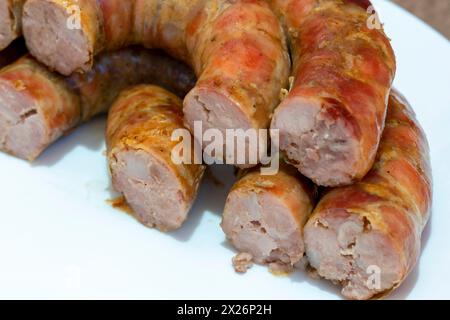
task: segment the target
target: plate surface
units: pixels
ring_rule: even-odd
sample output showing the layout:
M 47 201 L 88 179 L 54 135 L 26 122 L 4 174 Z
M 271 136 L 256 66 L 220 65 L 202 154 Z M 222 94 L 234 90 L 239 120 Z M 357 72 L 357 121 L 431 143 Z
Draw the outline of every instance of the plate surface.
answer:
M 244 276 L 236 275 L 231 266 L 233 251 L 227 244 L 219 225 L 225 197 L 233 181 L 232 168 L 216 167 L 211 171 L 224 185 L 217 185 L 209 177 L 202 186 L 200 195 L 188 221 L 181 230 L 168 235 L 143 227 L 127 214 L 111 208 L 105 201 L 115 196 L 111 189 L 104 154 L 104 119 L 98 119 L 86 125 L 54 145 L 35 163 L 31 164 L 0 154 L 0 193 L 1 197 L 0 220 L 0 298 L 46 298 L 197 299 L 339 299 L 338 289 L 324 281 L 311 279 L 299 271 L 288 277 L 275 277 L 262 267 L 254 267 Z M 410 14 L 389 2 L 380 0 L 374 2 L 395 49 L 398 61 L 398 71 L 395 85 L 410 100 L 429 138 L 434 175 L 434 202 L 432 219 L 423 236 L 423 252 L 420 262 L 405 283 L 393 294 L 392 298 L 424 299 L 429 298 L 450 298 L 450 195 L 450 42 Z

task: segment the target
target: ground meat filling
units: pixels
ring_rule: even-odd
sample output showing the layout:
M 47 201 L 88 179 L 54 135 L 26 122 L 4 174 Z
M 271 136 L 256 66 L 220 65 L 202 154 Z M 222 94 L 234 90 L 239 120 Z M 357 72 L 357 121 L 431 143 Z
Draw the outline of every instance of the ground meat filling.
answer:
M 275 273 L 286 273 L 292 271 L 294 265 L 302 258 L 304 250 L 301 231 L 299 226 L 293 218 L 291 213 L 274 195 L 266 193 L 252 194 L 240 194 L 240 192 L 232 192 L 228 199 L 223 218 L 222 227 L 228 238 L 236 249 L 242 253 L 246 253 L 245 258 L 251 256 L 251 261 L 261 264 L 268 265 L 270 270 Z M 243 259 L 239 254 L 235 261 L 239 262 Z M 239 269 L 243 269 L 239 263 Z
M 170 231 L 179 228 L 186 219 L 190 207 L 183 197 L 182 188 L 174 173 L 169 170 L 164 164 L 152 155 L 141 150 L 130 150 L 124 149 L 115 153 L 111 165 L 111 171 L 113 178 L 113 183 L 116 190 L 124 194 L 129 204 L 134 210 L 136 218 L 145 225 L 151 227 L 155 227 L 163 231 Z
M 342 286 L 342 294 L 348 298 L 357 299 L 366 299 L 395 287 L 400 280 L 401 274 L 401 264 L 395 250 L 388 238 L 379 232 L 372 230 L 372 226 L 368 218 L 357 215 L 341 214 L 329 214 L 316 219 L 308 224 L 304 231 L 306 251 L 310 264 L 320 276 Z
M 320 102 L 314 103 L 300 99 L 294 100 L 295 106 L 290 104 L 280 107 L 272 123 L 272 129 L 280 129 L 279 145 L 289 162 L 298 168 L 303 174 L 311 179 L 317 184 L 327 186 L 347 185 L 353 182 L 354 178 L 350 173 L 358 158 L 358 149 L 353 135 L 351 126 L 345 117 L 334 117 L 332 112 L 326 106 L 322 106 Z
M 36 155 L 40 153 L 45 144 L 46 137 L 45 124 L 43 118 L 28 97 L 15 90 L 7 83 L 0 83 L 0 149 L 11 153 L 21 158 L 29 160 L 33 160 Z

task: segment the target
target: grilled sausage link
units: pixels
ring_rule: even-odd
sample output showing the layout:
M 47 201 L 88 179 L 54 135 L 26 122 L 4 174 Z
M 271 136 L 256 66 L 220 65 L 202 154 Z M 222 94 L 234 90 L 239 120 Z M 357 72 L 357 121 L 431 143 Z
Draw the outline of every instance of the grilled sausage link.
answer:
M 287 97 L 276 110 L 273 117 L 271 127 L 280 130 L 280 148 L 288 159 L 306 176 L 313 180 L 316 184 L 326 186 L 336 186 L 347 185 L 364 177 L 373 164 L 384 124 L 388 97 L 396 68 L 395 56 L 381 25 L 377 25 L 369 0 L 273 0 L 271 3 L 284 22 L 289 38 L 294 64 L 294 80 L 292 89 Z
M 4 49 L 10 45 L 13 41 L 22 35 L 22 10 L 25 0 L 0 0 L 0 51 Z
M 432 201 L 432 181 L 427 140 L 410 107 L 404 98 L 394 90 L 390 97 L 386 124 L 374 167 L 362 181 L 352 186 L 338 188 L 329 192 L 319 203 L 304 230 L 307 256 L 312 267 L 323 277 L 339 283 L 343 286 L 342 293 L 345 297 L 353 299 L 368 299 L 375 295 L 389 292 L 401 284 L 415 265 L 420 253 L 421 235 L 428 220 Z
M 290 69 L 290 61 L 282 27 L 265 0 L 168 0 L 164 1 L 156 0 L 28 0 L 24 8 L 24 34 L 31 53 L 41 62 L 65 75 L 78 71 L 86 71 L 91 68 L 94 56 L 100 52 L 118 48 L 130 44 L 140 44 L 146 47 L 164 49 L 173 56 L 190 64 L 198 75 L 198 83 L 184 101 L 185 122 L 193 129 L 195 121 L 201 121 L 203 131 L 212 128 L 221 130 L 225 137 L 225 129 L 259 129 L 268 127 L 273 109 L 278 105 L 280 91 L 286 84 Z M 227 151 L 234 152 L 234 146 L 227 144 Z M 249 152 L 250 146 L 247 140 L 244 149 Z M 267 146 L 263 144 L 259 147 L 263 152 Z M 243 167 L 253 165 L 244 162 Z
M 274 175 L 262 175 L 258 169 L 252 169 L 245 173 L 233 187 L 227 199 L 223 215 L 222 228 L 232 245 L 240 252 L 233 260 L 236 271 L 244 272 L 253 261 L 260 264 L 268 264 L 271 270 L 277 272 L 291 271 L 293 267 L 304 256 L 303 228 L 313 208 L 315 201 L 315 189 L 309 181 L 300 175 L 296 169 L 282 163 L 279 171 Z
M 108 159 L 114 188 L 124 194 L 126 200 L 133 209 L 138 220 L 150 227 L 155 227 L 163 231 L 171 231 L 179 228 L 186 219 L 188 212 L 194 201 L 204 170 L 204 165 L 188 164 L 176 165 L 172 159 L 172 151 L 179 142 L 172 140 L 172 134 L 175 130 L 184 128 L 183 122 L 182 103 L 180 99 L 162 88 L 150 85 L 141 85 L 124 91 L 113 105 L 109 114 L 107 128 Z M 193 153 L 193 144 L 191 140 L 191 145 Z
M 76 74 L 66 78 L 51 72 L 44 66 L 29 56 L 24 57 L 0 71 L 0 150 L 30 161 L 35 159 L 53 142 L 66 132 L 83 122 L 99 114 L 107 111 L 119 93 L 128 86 L 143 83 L 152 83 L 161 85 L 170 89 L 181 96 L 185 95 L 195 83 L 195 77 L 189 67 L 157 51 L 151 51 L 139 48 L 129 48 L 99 56 L 94 68 L 85 74 Z

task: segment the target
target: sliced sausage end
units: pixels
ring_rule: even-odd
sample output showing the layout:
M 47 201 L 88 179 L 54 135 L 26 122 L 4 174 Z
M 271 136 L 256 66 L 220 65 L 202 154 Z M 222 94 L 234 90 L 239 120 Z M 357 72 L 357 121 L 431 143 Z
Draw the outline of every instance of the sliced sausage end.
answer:
M 30 52 L 46 65 L 64 75 L 69 75 L 76 71 L 88 71 L 92 64 L 92 57 L 93 53 L 90 47 L 88 36 L 84 33 L 83 28 L 77 28 L 77 22 L 68 8 L 53 1 L 32 0 L 25 3 L 23 14 L 23 28 L 26 38 L 27 46 Z M 84 67 L 79 70 L 79 65 Z M 64 55 L 64 59 L 61 59 L 61 55 Z M 46 24 L 41 22 L 46 20 Z
M 184 101 L 184 115 L 187 126 L 192 130 L 194 129 L 194 122 L 201 123 L 203 134 L 209 129 L 218 130 L 223 138 L 224 150 L 224 154 L 216 155 L 207 154 L 216 159 L 223 160 L 228 156 L 234 156 L 234 161 L 226 163 L 233 164 L 242 169 L 252 167 L 258 165 L 258 157 L 254 162 L 249 155 L 251 149 L 249 140 L 247 138 L 243 144 L 243 148 L 240 148 L 237 138 L 233 144 L 235 145 L 227 144 L 226 138 L 228 130 L 242 129 L 238 132 L 245 132 L 254 127 L 250 119 L 244 113 L 238 105 L 227 96 L 218 92 L 214 88 L 196 87 L 187 95 Z M 207 141 L 206 135 L 204 135 L 204 140 L 202 144 L 204 149 L 211 141 Z M 244 154 L 244 161 L 238 161 L 238 154 Z M 232 134 L 238 134 L 237 130 L 229 133 Z M 257 156 L 257 152 L 254 153 L 253 156 Z M 256 151 L 258 147 L 252 149 Z
M 179 228 L 186 219 L 191 204 L 184 200 L 185 191 L 175 173 L 154 155 L 150 152 L 142 150 L 130 149 L 122 149 L 113 151 L 110 157 L 110 165 L 114 189 L 123 193 L 128 203 L 134 211 L 137 219 L 145 225 L 151 227 L 155 227 L 162 231 L 171 231 Z
M 276 195 L 264 192 L 260 193 L 256 192 L 246 193 L 235 190 L 230 193 L 227 200 L 223 216 L 223 220 L 221 225 L 224 232 L 234 247 L 240 252 L 246 254 L 245 256 L 239 255 L 233 260 L 236 270 L 246 270 L 248 265 L 253 261 L 260 264 L 268 264 L 271 269 L 279 270 L 282 269 L 289 269 L 302 258 L 304 252 L 301 227 L 292 215 L 292 211 L 283 204 Z M 243 261 L 242 257 L 246 257 Z
M 286 156 L 290 163 L 297 167 L 301 173 L 309 178 L 319 185 L 332 187 L 351 184 L 354 180 L 353 167 L 359 156 L 358 144 L 354 138 L 351 126 L 344 117 L 336 117 L 324 106 L 322 101 L 297 97 L 285 100 L 275 112 L 271 128 L 279 130 L 279 146 Z
M 46 128 L 47 128 L 44 120 L 32 98 L 24 94 L 8 81 L 0 80 L 0 149 L 25 160 L 34 160 L 48 144 L 49 139 Z
M 9 5 L 9 0 L 0 0 L 0 50 L 4 49 L 16 38 L 16 34 L 13 29 L 14 25 L 14 22 L 11 16 Z
M 314 268 L 320 276 L 333 282 L 342 285 L 342 294 L 347 298 L 361 300 L 367 299 L 390 290 L 398 285 L 404 277 L 404 269 L 399 258 L 398 250 L 387 234 L 371 229 L 371 224 L 367 218 L 357 214 L 352 214 L 343 209 L 332 209 L 315 216 L 306 225 L 304 231 L 304 237 L 306 252 L 310 266 Z

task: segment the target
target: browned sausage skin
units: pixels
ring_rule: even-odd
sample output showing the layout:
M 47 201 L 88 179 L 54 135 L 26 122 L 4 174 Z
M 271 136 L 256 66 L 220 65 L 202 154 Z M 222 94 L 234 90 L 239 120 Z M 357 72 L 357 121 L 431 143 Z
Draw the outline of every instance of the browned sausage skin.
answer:
M 388 97 L 396 67 L 395 56 L 381 25 L 372 27 L 370 23 L 372 13 L 367 10 L 370 5 L 370 1 L 328 0 L 272 0 L 272 4 L 284 22 L 288 32 L 294 65 L 294 82 L 289 94 L 275 111 L 270 128 L 280 130 L 280 148 L 291 162 L 305 175 L 319 185 L 328 186 L 346 185 L 363 178 L 372 166 L 383 128 Z
M 195 77 L 187 66 L 157 51 L 151 51 L 139 48 L 130 48 L 106 54 L 99 57 L 97 62 L 92 70 L 82 75 L 78 74 L 66 78 L 51 72 L 45 67 L 29 56 L 25 57 L 10 65 L 0 71 L 0 150 L 30 161 L 35 159 L 53 142 L 65 132 L 99 114 L 107 111 L 119 92 L 128 86 L 143 83 L 155 83 L 171 89 L 182 97 L 191 89 L 195 82 Z
M 262 175 L 259 169 L 253 169 L 244 173 L 232 189 L 228 196 L 225 207 L 221 226 L 230 242 L 240 253 L 232 260 L 237 272 L 245 272 L 251 262 L 263 264 L 268 264 L 271 270 L 277 272 L 291 271 L 294 265 L 302 258 L 304 253 L 303 234 L 303 227 L 313 208 L 315 197 L 315 189 L 310 182 L 299 174 L 295 168 L 282 163 L 279 171 L 274 175 Z
M 91 67 L 94 54 L 133 43 L 164 49 L 173 56 L 192 65 L 199 79 L 197 84 L 184 101 L 185 122 L 192 130 L 196 121 L 201 121 L 203 132 L 211 128 L 218 129 L 225 133 L 225 129 L 260 129 L 268 127 L 271 113 L 278 103 L 280 90 L 286 85 L 290 67 L 290 61 L 282 27 L 266 1 L 260 0 L 163 0 L 83 0 L 76 3 L 72 0 L 29 0 L 24 7 L 24 34 L 31 53 L 49 67 L 67 75 L 75 71 L 86 71 Z M 71 19 L 70 9 L 75 5 L 80 8 L 80 28 L 72 29 L 67 27 L 67 21 Z M 250 148 L 247 141 L 246 151 Z M 232 146 L 226 146 L 233 152 Z
M 22 35 L 22 27 L 21 23 L 22 13 L 22 8 L 25 0 L 0 0 L 0 51 L 4 49 L 10 45 L 17 38 Z
M 77 92 L 81 99 L 82 117 L 83 121 L 89 120 L 92 117 L 102 113 L 107 112 L 119 93 L 127 87 L 139 84 L 156 84 L 168 89 L 179 97 L 184 97 L 195 84 L 195 75 L 187 65 L 168 56 L 164 52 L 157 50 L 147 50 L 140 47 L 133 46 L 126 49 L 105 53 L 98 56 L 92 69 L 82 74 L 74 74 L 69 77 L 65 78 L 66 82 L 72 90 Z
M 177 143 L 170 138 L 175 130 L 184 128 L 183 122 L 182 103 L 180 99 L 174 95 L 159 87 L 148 85 L 142 85 L 124 91 L 113 105 L 109 114 L 107 128 L 107 151 L 114 189 L 123 193 L 128 203 L 133 209 L 138 220 L 150 227 L 155 227 L 163 231 L 171 231 L 180 227 L 185 220 L 197 193 L 198 187 L 204 171 L 204 166 L 200 165 L 188 164 L 177 165 L 172 161 L 171 154 Z
M 394 90 L 390 97 L 386 124 L 374 167 L 362 181 L 354 185 L 333 190 L 323 197 L 304 229 L 306 252 L 311 266 L 323 277 L 339 283 L 343 286 L 342 293 L 345 297 L 353 299 L 367 299 L 379 294 L 389 292 L 400 285 L 415 265 L 420 253 L 421 235 L 429 217 L 432 199 L 432 181 L 427 140 L 410 107 L 404 98 Z

